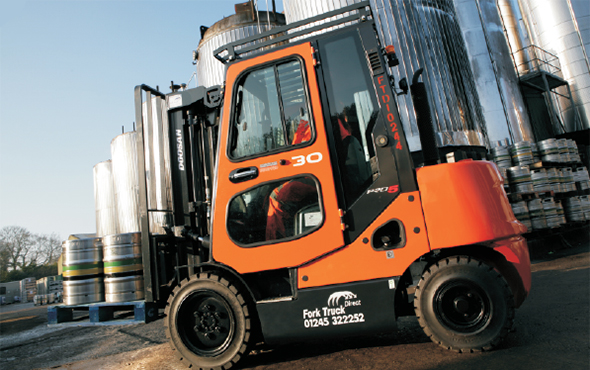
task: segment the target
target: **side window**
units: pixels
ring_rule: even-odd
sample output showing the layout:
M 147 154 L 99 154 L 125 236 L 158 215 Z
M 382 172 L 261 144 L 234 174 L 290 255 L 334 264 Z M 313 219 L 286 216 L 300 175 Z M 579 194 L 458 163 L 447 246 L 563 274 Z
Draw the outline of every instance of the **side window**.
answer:
M 379 108 L 376 100 L 373 86 L 366 63 L 358 56 L 365 55 L 357 35 L 349 33 L 342 37 L 323 43 L 320 47 L 321 57 L 326 61 L 324 71 L 326 75 L 326 82 L 332 127 L 336 145 L 339 167 L 342 175 L 346 202 L 349 207 L 373 181 L 373 174 L 377 173 L 374 148 L 371 132 L 375 123 Z
M 236 89 L 236 93 L 229 149 L 229 156 L 234 159 L 238 159 L 286 149 L 291 146 L 302 144 L 311 141 L 312 131 L 309 120 L 309 109 L 302 71 L 302 66 L 300 60 L 290 60 L 250 72 L 241 78 Z
M 323 214 L 320 207 L 320 201 L 317 181 L 312 176 L 303 176 L 264 184 L 237 195 L 230 201 L 227 222 L 228 235 L 238 244 L 247 245 L 278 241 L 295 237 L 309 233 L 320 227 L 323 222 Z

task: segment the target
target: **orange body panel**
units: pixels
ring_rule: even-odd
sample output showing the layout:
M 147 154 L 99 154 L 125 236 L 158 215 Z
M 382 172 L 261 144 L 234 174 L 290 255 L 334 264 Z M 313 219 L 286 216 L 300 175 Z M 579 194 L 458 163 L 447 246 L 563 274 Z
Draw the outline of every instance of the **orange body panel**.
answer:
M 465 160 L 457 163 L 440 164 L 417 169 L 417 180 L 422 200 L 423 210 L 431 248 L 435 249 L 484 243 L 507 238 L 525 233 L 527 228 L 516 220 L 503 188 L 503 180 L 496 166 L 492 162 Z
M 530 292 L 531 286 L 531 268 L 530 257 L 527 242 L 522 236 L 520 236 L 496 242 L 493 246 L 494 250 L 504 255 L 507 261 L 513 264 L 521 278 L 526 295 Z
M 421 256 L 430 251 L 420 200 L 419 192 L 402 193 L 365 231 L 356 241 L 339 251 L 298 269 L 298 288 L 306 288 L 396 276 L 401 276 L 411 263 Z M 400 220 L 404 225 L 406 240 L 406 245 L 402 248 L 391 250 L 393 257 L 385 251 L 377 251 L 372 248 L 370 242 L 372 234 L 375 229 L 393 219 Z M 420 229 L 418 233 L 414 232 L 415 227 Z M 364 238 L 369 240 L 368 244 L 363 242 Z M 414 200 L 409 200 L 409 196 L 413 196 Z
M 233 64 L 228 69 L 225 96 L 226 101 L 221 128 L 219 160 L 216 182 L 212 241 L 215 245 L 213 256 L 215 260 L 230 266 L 240 273 L 247 273 L 296 266 L 302 264 L 343 245 L 343 238 L 326 135 L 315 71 L 313 65 L 312 49 L 309 42 Z M 300 57 L 304 63 L 315 130 L 315 139 L 311 145 L 275 154 L 233 163 L 227 157 L 228 132 L 227 127 L 231 118 L 231 109 L 230 98 L 233 94 L 234 82 L 245 69 L 294 55 Z M 323 226 L 316 231 L 299 239 L 278 243 L 246 248 L 236 245 L 229 237 L 226 229 L 227 205 L 233 196 L 260 183 L 302 174 L 312 174 L 320 181 L 322 205 L 324 216 Z M 261 174 L 254 180 L 234 184 L 228 180 L 231 170 L 252 166 L 259 168 Z M 322 160 L 315 163 L 308 163 L 303 166 L 294 167 L 294 156 L 307 156 L 312 153 L 321 153 Z M 271 163 L 275 165 L 260 166 Z M 285 164 L 280 165 L 282 159 Z

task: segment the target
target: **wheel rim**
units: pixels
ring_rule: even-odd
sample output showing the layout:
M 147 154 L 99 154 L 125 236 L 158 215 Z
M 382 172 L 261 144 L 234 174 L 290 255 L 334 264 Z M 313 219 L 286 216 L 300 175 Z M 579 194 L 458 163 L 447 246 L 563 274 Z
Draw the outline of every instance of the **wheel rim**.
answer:
M 212 291 L 196 292 L 188 297 L 182 302 L 178 312 L 177 329 L 184 344 L 194 353 L 199 356 L 211 357 L 221 354 L 230 346 L 235 330 L 235 320 L 231 308 L 226 300 L 216 293 Z
M 469 281 L 459 280 L 461 281 L 452 281 L 442 285 L 437 291 L 434 297 L 434 303 L 435 313 L 440 323 L 449 329 L 457 332 L 470 334 L 479 332 L 485 328 L 489 322 L 492 315 L 492 308 L 491 301 L 486 292 L 477 285 Z

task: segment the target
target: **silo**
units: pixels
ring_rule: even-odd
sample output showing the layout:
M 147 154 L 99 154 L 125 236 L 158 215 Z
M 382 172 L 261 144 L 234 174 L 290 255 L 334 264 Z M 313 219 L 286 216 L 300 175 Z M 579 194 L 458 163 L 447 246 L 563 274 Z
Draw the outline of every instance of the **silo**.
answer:
M 138 163 L 136 139 L 136 132 L 127 132 L 114 138 L 111 143 L 111 155 L 112 161 L 113 181 L 117 205 L 118 225 L 118 233 L 128 233 L 140 231 L 139 222 L 139 209 L 138 205 L 139 197 Z
M 560 109 L 564 117 L 565 130 L 569 132 L 590 128 L 590 67 L 588 57 L 588 49 L 590 45 L 590 9 L 587 0 L 520 0 L 521 8 L 529 31 L 529 35 L 535 45 L 557 56 L 563 77 L 568 82 L 575 108 L 571 104 L 569 99 L 559 98 Z M 560 92 L 564 95 L 568 93 L 564 88 Z
M 143 119 L 143 129 L 145 172 L 145 177 L 147 196 L 147 205 L 149 217 L 149 226 L 151 234 L 165 234 L 165 227 L 173 227 L 172 210 L 172 203 L 170 165 L 170 150 L 168 118 L 165 100 L 153 96 L 150 107 L 145 101 L 142 108 Z
M 482 108 L 489 140 L 492 148 L 499 142 L 507 142 L 534 141 L 533 131 L 525 103 L 520 90 L 518 75 L 515 70 L 510 48 L 503 29 L 498 6 L 508 7 L 509 3 L 517 0 L 454 0 L 455 7 L 461 29 L 466 45 Z M 519 26 L 513 14 L 507 11 L 505 22 L 514 34 L 520 30 Z M 518 59 L 516 63 L 524 69 L 529 58 Z M 519 38 L 515 41 L 515 46 L 520 48 L 522 44 L 516 44 L 527 39 Z
M 112 166 L 111 159 L 97 164 L 93 167 L 94 189 L 94 194 L 96 218 L 96 236 L 99 237 L 118 233 L 118 223 L 116 201 L 113 181 Z
M 256 11 L 251 1 L 243 4 L 238 4 L 235 6 L 236 14 L 225 18 L 217 22 L 209 28 L 202 27 L 202 38 L 197 49 L 197 77 L 198 85 L 207 87 L 224 84 L 225 65 L 218 60 L 213 55 L 213 51 L 226 44 L 258 34 L 278 26 L 285 25 L 285 15 L 271 11 Z
M 397 82 L 404 77 L 410 80 L 417 69 L 424 68 L 423 78 L 426 85 L 439 147 L 466 146 L 488 146 L 488 141 L 484 125 L 483 115 L 465 47 L 452 0 L 371 0 L 370 2 L 382 43 L 386 45 L 394 45 L 401 63 L 391 71 Z M 361 1 L 317 0 L 283 0 L 287 24 Z M 398 98 L 398 103 L 409 146 L 411 151 L 420 151 L 421 147 L 415 111 L 409 94 Z

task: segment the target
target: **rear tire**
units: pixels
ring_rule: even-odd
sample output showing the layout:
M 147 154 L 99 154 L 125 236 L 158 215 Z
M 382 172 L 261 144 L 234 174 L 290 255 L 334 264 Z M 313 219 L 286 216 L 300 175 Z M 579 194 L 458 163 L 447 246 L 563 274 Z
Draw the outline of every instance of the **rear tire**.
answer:
M 446 348 L 460 352 L 488 351 L 499 345 L 512 328 L 515 308 L 513 295 L 505 279 L 491 267 L 483 262 L 467 256 L 454 256 L 442 260 L 431 266 L 424 272 L 416 290 L 414 302 L 415 312 L 421 326 L 432 341 Z
M 166 316 L 165 320 L 166 334 L 179 359 L 190 367 L 195 367 L 199 369 L 229 369 L 249 353 L 251 333 L 251 320 L 249 307 L 246 301 L 235 285 L 215 274 L 209 273 L 202 273 L 184 280 L 172 292 L 165 310 Z

